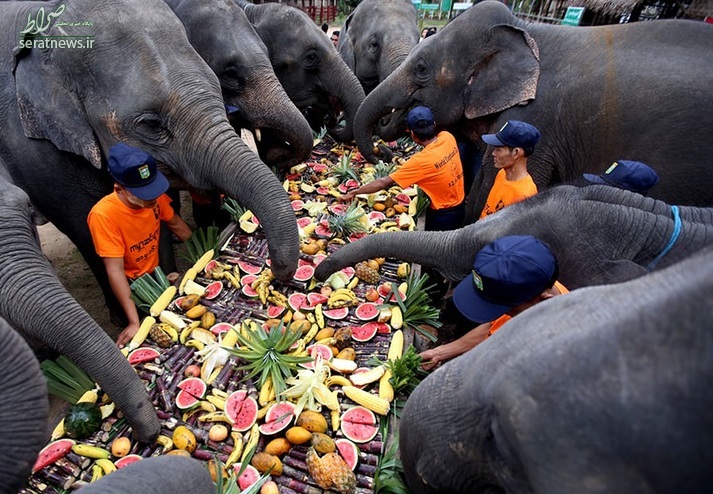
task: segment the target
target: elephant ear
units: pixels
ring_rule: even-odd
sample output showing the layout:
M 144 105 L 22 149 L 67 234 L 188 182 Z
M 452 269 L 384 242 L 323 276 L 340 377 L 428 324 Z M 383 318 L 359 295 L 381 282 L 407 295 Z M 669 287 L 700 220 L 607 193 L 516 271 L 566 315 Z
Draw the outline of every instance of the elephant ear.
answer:
M 535 98 L 540 73 L 539 50 L 533 38 L 525 30 L 505 24 L 493 26 L 490 38 L 484 42 L 488 48 L 488 60 L 477 60 L 472 73 L 470 73 L 465 94 L 465 115 L 468 120 L 500 112 L 516 105 L 523 104 Z
M 58 149 L 83 156 L 97 168 L 101 168 L 101 153 L 99 144 L 91 126 L 85 117 L 84 107 L 76 92 L 68 87 L 69 79 L 52 61 L 52 52 L 36 49 L 17 48 L 14 53 L 15 60 L 14 73 L 19 114 L 25 135 L 30 138 L 50 140 Z

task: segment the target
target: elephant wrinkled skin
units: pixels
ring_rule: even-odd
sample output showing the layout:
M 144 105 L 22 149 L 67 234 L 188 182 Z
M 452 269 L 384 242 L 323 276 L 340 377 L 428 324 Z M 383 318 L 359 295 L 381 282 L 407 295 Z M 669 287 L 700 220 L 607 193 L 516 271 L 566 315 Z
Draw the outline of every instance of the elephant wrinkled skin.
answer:
M 366 237 L 346 245 L 320 263 L 315 272 L 316 279 L 323 280 L 331 273 L 362 260 L 379 257 L 393 257 L 435 268 L 450 281 L 459 281 L 471 272 L 475 254 L 488 243 L 507 235 L 531 235 L 546 243 L 558 259 L 560 281 L 569 289 L 592 285 L 625 281 L 645 274 L 648 268 L 663 269 L 713 242 L 713 208 L 680 207 L 681 232 L 672 248 L 653 268 L 649 266 L 664 250 L 676 228 L 671 206 L 663 202 L 609 186 L 595 185 L 580 188 L 564 185 L 548 189 L 461 229 L 448 232 L 390 232 Z
M 29 341 L 38 341 L 67 356 L 94 379 L 124 413 L 132 427 L 136 438 L 147 442 L 159 435 L 160 427 L 154 408 L 140 379 L 108 335 L 82 308 L 63 287 L 52 266 L 42 252 L 36 228 L 33 221 L 33 209 L 28 197 L 21 189 L 0 178 L 0 247 L 0 316 Z
M 661 271 L 621 284 L 586 288 L 547 300 L 513 318 L 488 340 L 437 370 L 420 384 L 405 404 L 400 425 L 400 453 L 410 491 L 415 494 L 491 492 L 555 494 L 625 493 L 630 494 L 707 492 L 713 482 L 710 460 L 713 456 L 713 394 L 708 391 L 713 375 L 713 249 L 708 249 Z
M 528 163 L 528 169 L 540 191 L 551 184 L 580 180 L 583 172 L 599 174 L 618 158 L 642 161 L 653 167 L 661 178 L 649 195 L 669 203 L 700 206 L 713 205 L 713 167 L 707 166 L 713 151 L 713 112 L 708 111 L 713 105 L 713 30 L 705 22 L 670 20 L 590 27 L 572 27 L 519 21 L 502 2 L 483 1 L 468 9 L 434 35 L 419 43 L 400 66 L 368 96 L 358 110 L 354 125 L 355 139 L 363 156 L 373 162 L 372 133 L 389 140 L 402 136 L 407 112 L 417 104 L 432 107 L 437 125 L 467 137 L 483 154 L 483 164 L 468 195 L 466 224 L 477 220 L 496 176 L 490 151 L 480 139 L 483 134 L 497 132 L 508 119 L 521 120 L 535 125 L 543 135 Z

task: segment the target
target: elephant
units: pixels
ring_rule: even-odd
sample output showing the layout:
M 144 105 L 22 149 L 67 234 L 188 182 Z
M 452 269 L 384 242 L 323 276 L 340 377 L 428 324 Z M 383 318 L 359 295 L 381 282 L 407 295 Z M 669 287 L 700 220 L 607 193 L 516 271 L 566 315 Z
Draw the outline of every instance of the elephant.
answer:
M 243 10 L 237 6 L 233 0 L 165 0 L 184 25 L 190 43 L 218 77 L 225 104 L 239 109 L 230 115 L 231 124 L 254 131 L 259 154 L 266 164 L 282 169 L 286 169 L 307 159 L 313 147 L 313 138 L 309 124 L 287 95 L 278 81 L 270 63 L 266 47 L 248 20 Z
M 341 29 L 338 47 L 339 53 L 349 67 L 353 71 L 368 94 L 403 62 L 413 48 L 418 44 L 419 38 L 417 12 L 411 0 L 363 0 L 346 19 Z
M 18 492 L 29 475 L 38 453 L 44 444 L 45 438 L 44 424 L 46 423 L 49 409 L 45 380 L 37 360 L 29 346 L 11 327 L 7 322 L 0 317 L 0 362 L 5 390 L 0 401 L 0 431 L 2 431 L 3 452 L 0 459 L 0 494 L 14 494 Z
M 300 240 L 293 210 L 279 180 L 263 162 L 247 147 L 227 120 L 218 78 L 189 44 L 180 21 L 162 0 L 123 0 L 111 1 L 68 0 L 64 2 L 0 2 L 4 54 L 0 72 L 0 155 L 15 183 L 27 192 L 36 208 L 76 245 L 95 275 L 114 313 L 122 313 L 111 291 L 103 264 L 96 254 L 86 222 L 87 214 L 95 203 L 112 190 L 112 181 L 105 167 L 109 147 L 120 141 L 142 149 L 154 156 L 174 185 L 222 192 L 240 202 L 259 217 L 268 239 L 271 268 L 277 279 L 289 280 L 297 267 Z M 54 44 L 43 35 L 74 36 L 73 48 Z
M 315 272 L 315 277 L 322 281 L 331 273 L 362 260 L 380 257 L 392 257 L 434 268 L 450 281 L 459 281 L 471 272 L 476 253 L 484 246 L 501 237 L 512 235 L 532 235 L 547 244 L 558 260 L 560 281 L 570 290 L 585 286 L 621 282 L 641 276 L 651 270 L 664 268 L 713 242 L 713 209 L 688 207 L 672 207 L 662 201 L 611 186 L 599 185 L 580 187 L 560 185 L 541 192 L 521 202 L 511 205 L 484 219 L 460 229 L 446 232 L 388 232 L 366 237 L 344 246 L 321 262 Z
M 713 378 L 713 250 L 710 245 L 697 254 L 661 270 L 625 283 L 585 288 L 543 302 L 514 317 L 485 342 L 442 366 L 422 381 L 408 399 L 401 415 L 399 448 L 407 483 L 413 494 L 490 492 L 525 493 L 653 493 L 707 492 L 713 480 L 710 461 L 713 456 L 713 394 L 706 392 Z
M 403 134 L 406 113 L 414 106 L 425 105 L 433 110 L 437 126 L 459 134 L 483 153 L 483 163 L 467 196 L 466 225 L 478 219 L 496 175 L 490 147 L 486 148 L 480 135 L 497 132 L 508 120 L 524 121 L 537 127 L 543 136 L 528 160 L 528 169 L 539 190 L 556 183 L 573 183 L 584 172 L 599 174 L 618 159 L 640 160 L 655 169 L 661 179 L 650 195 L 670 204 L 713 206 L 713 168 L 707 165 L 713 149 L 713 114 L 707 110 L 713 106 L 713 30 L 703 22 L 675 20 L 590 27 L 574 27 L 525 22 L 516 18 L 502 2 L 482 1 L 469 8 L 433 36 L 419 43 L 397 70 L 368 95 L 358 111 L 354 123 L 355 140 L 364 158 L 373 161 L 372 132 L 389 141 Z
M 152 441 L 160 432 L 160 424 L 143 383 L 109 336 L 102 329 L 63 287 L 50 263 L 41 250 L 39 238 L 33 218 L 34 209 L 27 194 L 20 188 L 0 178 L 0 238 L 0 316 L 30 343 L 40 343 L 70 358 L 92 378 L 111 398 L 127 418 L 137 439 L 148 442 Z
M 273 3 L 254 5 L 244 0 L 234 0 L 241 6 L 260 37 L 267 47 L 271 63 L 279 81 L 292 101 L 303 113 L 314 130 L 319 131 L 324 125 L 332 137 L 341 142 L 351 141 L 353 137 L 352 124 L 358 108 L 364 99 L 364 91 L 355 75 L 343 61 L 329 39 L 303 11 L 291 6 Z M 340 124 L 342 110 L 345 124 Z
M 148 458 L 129 465 L 83 487 L 81 491 L 87 494 L 133 494 L 137 493 L 148 494 L 212 494 L 216 492 L 216 488 L 203 462 L 189 458 L 165 455 L 160 457 Z

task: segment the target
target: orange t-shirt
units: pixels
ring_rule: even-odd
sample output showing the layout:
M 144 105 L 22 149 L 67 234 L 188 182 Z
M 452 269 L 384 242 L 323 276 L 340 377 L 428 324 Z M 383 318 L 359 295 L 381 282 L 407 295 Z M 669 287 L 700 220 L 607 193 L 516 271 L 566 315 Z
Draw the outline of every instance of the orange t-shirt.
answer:
M 493 334 L 508 321 L 513 317 L 506 314 L 501 316 L 492 322 L 491 326 L 488 332 L 488 336 L 491 336 Z M 563 285 L 559 282 L 555 281 L 554 285 L 562 296 L 570 291 Z
M 430 207 L 435 210 L 448 208 L 460 205 L 465 197 L 462 166 L 456 140 L 450 132 L 442 131 L 437 134 L 435 141 L 429 144 L 420 152 L 414 155 L 390 176 L 402 189 L 416 184 L 427 194 L 431 201 Z
M 529 174 L 520 180 L 510 181 L 506 180 L 505 170 L 501 169 L 497 173 L 494 184 L 490 191 L 485 205 L 481 213 L 480 218 L 481 219 L 517 202 L 537 194 L 537 187 Z
M 174 215 L 174 210 L 170 205 L 171 199 L 165 194 L 160 196 L 155 208 L 132 209 L 125 205 L 115 192 L 100 200 L 89 213 L 87 220 L 97 254 L 103 258 L 124 258 L 124 270 L 127 277 L 134 279 L 146 273 L 152 272 L 158 264 L 160 222 L 170 220 Z

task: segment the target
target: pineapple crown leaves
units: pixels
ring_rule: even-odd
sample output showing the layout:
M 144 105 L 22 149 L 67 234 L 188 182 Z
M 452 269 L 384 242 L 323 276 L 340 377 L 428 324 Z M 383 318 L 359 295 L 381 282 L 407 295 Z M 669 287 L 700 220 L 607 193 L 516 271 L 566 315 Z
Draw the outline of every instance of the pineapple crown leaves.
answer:
M 247 209 L 244 207 L 234 199 L 226 196 L 223 199 L 221 206 L 221 208 L 229 213 L 232 221 L 237 223 L 241 217 L 246 213 Z
M 285 353 L 301 336 L 301 332 L 292 330 L 283 326 L 282 321 L 278 326 L 273 328 L 268 332 L 260 325 L 256 331 L 251 331 L 248 338 L 238 331 L 238 338 L 241 348 L 229 351 L 249 363 L 239 368 L 250 372 L 242 379 L 246 380 L 258 375 L 258 387 L 262 386 L 269 376 L 271 378 L 276 395 L 280 395 L 286 388 L 285 379 L 292 376 L 297 364 L 312 361 L 312 357 L 291 355 Z
M 386 163 L 380 160 L 379 160 L 377 164 L 375 165 L 373 174 L 374 180 L 388 176 L 393 172 L 396 164 L 392 162 Z
M 350 179 L 355 179 L 358 183 L 359 177 L 356 171 L 351 166 L 351 162 L 352 152 L 345 152 L 341 157 L 338 164 L 332 168 L 332 175 L 339 179 L 339 182 L 342 183 Z
M 213 248 L 217 253 L 219 246 L 219 228 L 215 226 L 210 226 L 205 229 L 201 228 L 195 230 L 189 238 L 184 244 L 187 252 L 179 254 L 182 258 L 194 264 L 203 254 Z
M 347 209 L 344 214 L 334 215 L 328 217 L 328 229 L 336 236 L 347 238 L 351 233 L 363 232 L 367 232 L 367 227 L 361 219 L 366 215 L 365 211 L 362 206 L 358 205 L 354 200 Z
M 405 301 L 399 292 L 395 283 L 391 283 L 391 292 L 395 295 L 396 301 L 402 312 L 404 324 L 420 333 L 431 341 L 435 343 L 436 337 L 421 329 L 419 325 L 426 324 L 436 328 L 442 327 L 442 323 L 439 319 L 440 311 L 432 306 L 428 290 L 432 289 L 434 285 L 425 286 L 428 280 L 428 274 L 419 275 L 412 271 L 407 278 L 408 289 Z

